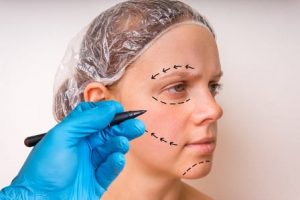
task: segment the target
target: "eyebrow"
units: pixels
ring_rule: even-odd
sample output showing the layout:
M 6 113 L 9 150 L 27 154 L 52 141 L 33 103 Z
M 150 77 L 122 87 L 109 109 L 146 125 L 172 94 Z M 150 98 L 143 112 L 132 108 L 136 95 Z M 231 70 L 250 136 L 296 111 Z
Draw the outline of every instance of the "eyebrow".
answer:
M 160 79 L 164 79 L 167 78 L 171 76 L 177 75 L 186 76 L 202 76 L 202 74 L 198 74 L 200 75 L 194 73 L 191 71 L 186 71 L 178 70 L 180 71 L 175 70 L 177 71 L 173 71 L 162 75 L 156 78 Z M 220 71 L 219 73 L 213 76 L 213 78 L 218 78 L 222 77 L 224 73 L 222 72 L 224 71 Z M 157 73 L 156 75 L 158 75 Z
M 181 71 L 181 70 L 179 71 L 175 71 L 165 74 L 161 75 L 158 79 L 164 79 L 175 75 L 182 76 L 196 76 L 196 74 L 191 72 L 185 71 Z

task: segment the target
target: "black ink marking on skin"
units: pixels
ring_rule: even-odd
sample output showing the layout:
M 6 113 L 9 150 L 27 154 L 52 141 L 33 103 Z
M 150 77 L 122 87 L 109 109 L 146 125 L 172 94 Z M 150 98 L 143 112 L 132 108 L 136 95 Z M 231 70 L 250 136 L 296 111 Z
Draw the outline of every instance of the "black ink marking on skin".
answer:
M 170 146 L 173 146 L 171 145 L 176 146 L 179 145 L 174 143 L 175 142 L 170 142 Z
M 164 101 L 162 101 L 157 98 L 153 96 L 152 95 L 152 99 L 154 99 L 154 100 L 166 105 L 168 104 L 169 105 L 174 105 L 183 104 L 189 101 L 190 101 L 190 99 L 184 100 L 186 101 L 177 102 L 173 102 L 169 103 Z
M 169 70 L 172 68 L 166 68 L 168 69 L 163 68 L 162 71 L 165 73 Z
M 196 163 L 193 165 L 191 166 L 193 167 L 190 167 L 182 174 L 183 176 L 187 174 L 186 173 L 196 166 L 202 164 L 212 162 L 209 160 L 204 160 L 206 161 L 202 161 L 198 163 Z
M 146 130 L 144 131 L 148 133 L 148 131 Z
M 167 143 L 166 139 L 165 141 L 163 137 L 159 139 L 161 140 L 159 141 Z
M 168 102 L 170 103 L 160 100 L 157 98 L 153 96 L 152 97 L 153 99 L 163 104 L 175 105 L 182 104 L 186 102 L 190 101 L 190 99 L 184 100 L 186 101 L 176 102 Z M 196 69 L 192 67 L 188 64 L 186 65 L 184 66 L 186 67 L 184 67 L 181 65 L 174 65 L 173 67 L 173 71 L 174 69 L 177 70 L 181 68 L 184 68 L 187 70 L 190 69 Z M 163 73 L 167 73 L 167 72 L 172 70 L 172 68 L 170 67 L 168 68 L 163 68 L 162 71 Z M 155 80 L 158 75 L 159 77 L 160 73 L 157 73 L 153 75 L 152 74 L 151 79 Z
M 151 79 L 155 79 L 157 75 L 158 77 L 159 73 L 156 74 L 151 76 Z
M 157 101 L 158 101 L 158 99 L 152 96 L 152 98 Z
M 177 69 L 183 67 L 180 65 L 174 65 L 174 67 L 172 68 Z
M 156 101 L 166 105 L 175 105 L 184 104 L 186 102 L 190 101 L 190 99 L 184 100 L 186 101 L 176 102 L 172 102 L 168 103 L 164 101 L 160 100 L 157 98 L 153 96 L 152 95 L 152 99 L 154 99 Z M 176 70 L 184 67 L 181 65 L 175 65 L 174 64 L 173 69 L 171 67 L 167 68 L 163 68 L 162 71 L 163 73 L 167 73 L 169 71 Z M 159 138 L 160 142 L 167 143 L 171 146 L 177 146 L 179 145 L 172 141 L 168 142 L 164 137 Z M 160 73 L 157 73 L 151 76 L 152 81 L 153 80 L 155 80 L 158 75 L 159 77 Z M 186 70 L 190 69 L 194 69 L 194 68 L 187 64 L 185 67 Z M 151 134 L 151 135 L 153 138 L 158 139 L 158 135 L 157 137 L 153 131 Z M 147 129 L 146 132 L 148 133 Z M 186 173 L 185 171 L 184 175 Z
M 187 64 L 185 67 L 187 69 L 194 69 L 194 68 Z
M 158 140 L 159 141 L 163 143 L 166 143 L 170 145 L 171 146 L 177 146 L 179 145 L 172 141 L 167 141 L 164 137 L 160 137 L 155 134 L 157 133 L 151 132 L 151 137 L 153 137 L 153 138 Z M 150 131 L 146 130 L 144 130 L 148 133 Z
M 168 68 L 163 68 L 162 71 L 163 73 L 167 73 L 167 72 L 172 70 L 172 68 L 170 67 Z M 181 68 L 183 68 L 183 66 L 181 65 L 175 65 L 174 64 L 173 69 L 177 70 Z M 157 74 L 151 75 L 151 79 L 153 80 L 157 79 L 155 78 L 161 74 L 159 73 L 155 73 Z M 191 69 L 196 69 L 192 67 L 188 64 L 184 67 L 186 70 Z
M 155 135 L 156 134 L 152 132 L 151 135 L 152 136 L 156 138 L 159 138 Z

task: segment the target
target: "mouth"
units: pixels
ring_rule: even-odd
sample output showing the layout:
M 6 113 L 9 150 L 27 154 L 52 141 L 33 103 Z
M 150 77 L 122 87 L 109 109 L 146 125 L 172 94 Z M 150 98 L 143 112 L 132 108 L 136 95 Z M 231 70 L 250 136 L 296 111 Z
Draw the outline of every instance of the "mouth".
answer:
M 186 148 L 190 150 L 195 151 L 202 154 L 207 155 L 211 155 L 214 151 L 216 146 L 216 142 L 215 138 L 201 138 L 203 139 L 193 141 L 189 143 L 186 144 L 185 147 Z

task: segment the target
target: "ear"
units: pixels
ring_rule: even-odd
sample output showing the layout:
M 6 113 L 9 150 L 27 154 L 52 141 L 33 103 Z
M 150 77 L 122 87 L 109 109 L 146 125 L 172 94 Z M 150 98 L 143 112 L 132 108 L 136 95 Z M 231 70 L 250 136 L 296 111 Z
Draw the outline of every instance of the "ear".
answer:
M 97 82 L 91 82 L 85 87 L 84 92 L 84 99 L 85 101 L 94 102 L 105 100 L 107 100 L 111 98 L 110 92 L 109 91 L 106 87 L 106 86 L 101 83 Z

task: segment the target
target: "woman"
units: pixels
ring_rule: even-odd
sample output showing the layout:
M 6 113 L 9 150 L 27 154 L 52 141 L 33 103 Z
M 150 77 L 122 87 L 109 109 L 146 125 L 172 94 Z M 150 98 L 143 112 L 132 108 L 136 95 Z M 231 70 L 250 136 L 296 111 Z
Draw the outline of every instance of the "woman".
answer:
M 126 156 L 126 164 L 122 172 L 112 183 L 107 191 L 95 192 L 105 200 L 125 199 L 135 200 L 162 199 L 167 200 L 186 199 L 211 199 L 211 198 L 182 182 L 181 179 L 194 179 L 203 177 L 209 173 L 213 160 L 213 154 L 216 143 L 217 121 L 222 115 L 222 110 L 215 100 L 215 96 L 220 86 L 219 82 L 222 75 L 214 33 L 205 19 L 198 13 L 180 1 L 160 0 L 145 1 L 141 0 L 130 0 L 119 4 L 102 13 L 73 41 L 58 73 L 55 92 L 54 113 L 57 120 L 64 124 L 79 114 L 75 113 L 87 109 L 85 105 L 78 109 L 78 104 L 83 101 L 90 102 L 105 102 L 109 100 L 116 100 L 124 106 L 124 110 L 134 110 L 143 109 L 148 111 L 139 118 L 145 123 L 145 134 L 131 142 L 129 151 Z M 90 157 L 101 157 L 104 150 L 110 148 L 109 142 L 104 148 L 97 148 L 103 144 L 92 142 L 91 135 L 87 135 L 84 141 L 86 150 L 80 153 L 81 162 L 91 163 L 97 166 Z M 144 130 L 136 121 L 114 130 L 130 140 L 139 136 Z M 76 174 L 76 191 L 80 190 L 72 198 L 85 199 L 88 189 L 81 189 L 79 185 L 88 185 L 81 178 L 94 173 L 92 169 L 88 174 L 82 170 L 80 176 Z M 80 120 L 69 125 L 67 132 L 82 122 Z M 99 174 L 96 169 L 97 181 L 105 176 L 105 171 Z M 47 137 L 38 144 L 38 146 L 46 145 Z M 134 136 L 126 136 L 126 132 L 132 132 Z M 105 183 L 107 187 L 115 176 Z M 88 132 L 81 127 L 80 132 Z M 111 140 L 118 134 L 112 134 Z M 71 145 L 82 143 L 77 141 Z M 88 110 L 94 106 L 88 105 Z M 85 120 L 83 124 L 91 122 Z M 128 151 L 123 149 L 122 154 Z

